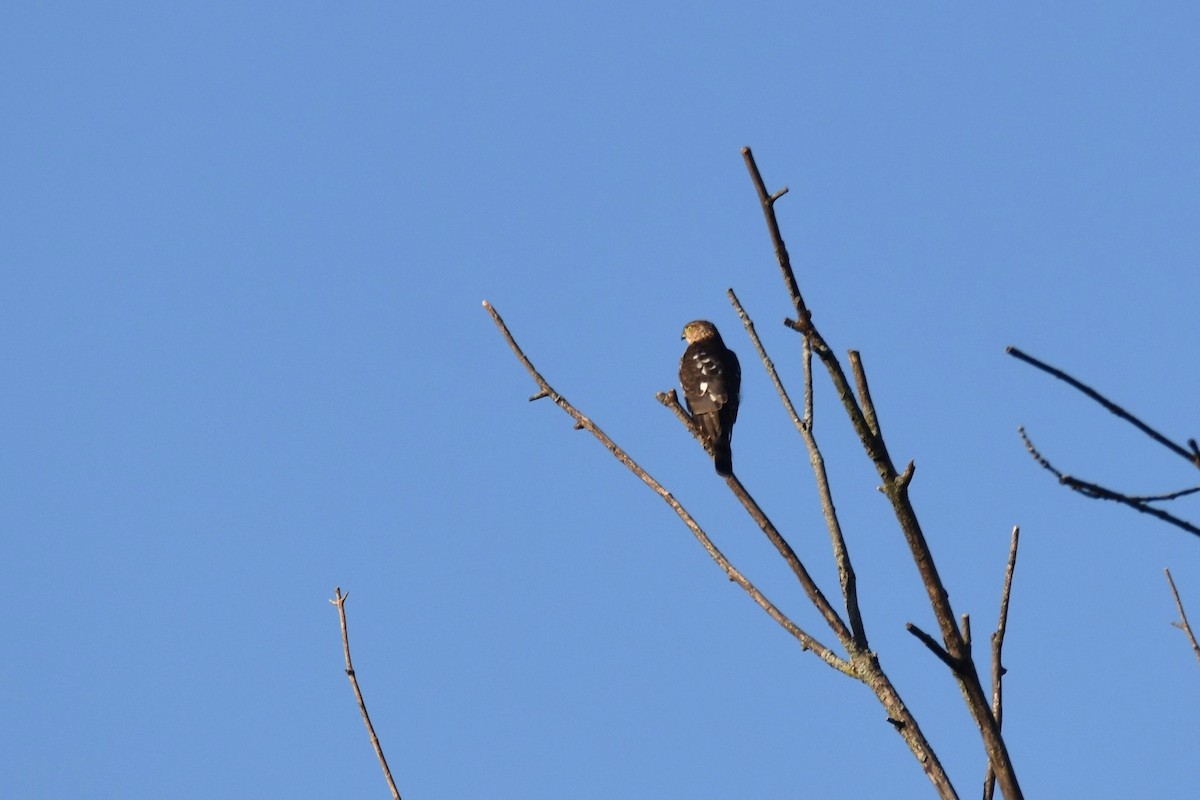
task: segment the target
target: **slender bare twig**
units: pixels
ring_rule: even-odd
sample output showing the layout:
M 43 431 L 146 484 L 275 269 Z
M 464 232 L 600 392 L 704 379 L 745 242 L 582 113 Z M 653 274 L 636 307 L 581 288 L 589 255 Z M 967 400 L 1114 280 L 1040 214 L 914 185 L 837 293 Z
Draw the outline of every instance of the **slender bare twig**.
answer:
M 995 720 L 970 653 L 970 646 L 964 638 L 935 565 L 932 554 L 908 495 L 908 488 L 914 473 L 912 461 L 901 474 L 896 470 L 874 416 L 869 421 L 837 358 L 812 322 L 812 316 L 803 299 L 779 227 L 774 205 L 783 192 L 769 193 L 749 147 L 741 151 L 756 190 L 785 284 L 796 312 L 796 320 L 784 321 L 788 326 L 802 334 L 825 366 L 840 400 L 859 439 L 882 480 L 882 489 L 890 502 L 924 585 L 941 632 L 948 663 L 980 731 L 989 760 L 995 767 L 998 781 L 1007 800 L 1021 800 L 1022 795 L 1008 751 Z M 864 371 L 856 369 L 855 376 L 859 381 L 859 398 L 869 398 Z
M 905 624 L 906 630 L 916 637 L 921 642 L 937 657 L 953 671 L 957 672 L 961 667 L 958 661 L 951 655 L 930 635 L 918 626 L 910 622 Z
M 812 347 L 809 338 L 805 336 L 802 340 L 802 351 L 801 356 L 805 388 L 805 402 L 804 423 L 809 430 L 813 430 L 815 425 L 814 412 L 814 392 L 812 362 Z
M 348 592 L 343 594 L 338 586 L 335 590 L 335 596 L 329 602 L 337 607 L 340 620 L 345 663 L 345 670 L 348 677 L 365 724 L 368 731 L 370 740 L 377 756 L 394 800 L 400 800 L 400 796 L 381 746 L 372 724 L 352 665 L 345 608 Z
M 810 600 L 820 613 L 839 640 L 844 643 L 850 641 L 852 633 L 821 591 L 789 544 L 776 528 L 766 514 L 734 474 L 727 479 L 735 495 L 791 568 Z
M 992 654 L 992 710 L 998 728 L 1002 728 L 1003 718 L 1003 687 L 1002 680 L 1007 671 L 1002 665 L 1002 650 L 1007 628 L 1008 611 L 1019 542 L 1019 528 L 1014 525 L 1005 573 L 997 627 L 991 636 Z M 989 761 L 984 782 L 984 800 L 990 800 L 994 797 L 995 773 Z
M 854 376 L 859 399 L 868 428 L 877 438 L 880 434 L 880 429 L 873 402 L 870 393 L 860 355 L 857 350 L 849 350 L 849 359 Z
M 796 324 L 802 332 L 812 317 L 805 304 L 792 269 L 789 255 L 780 230 L 777 217 L 774 212 L 774 203 L 788 191 L 787 186 L 772 194 L 768 192 L 750 148 L 742 147 L 742 154 L 758 195 L 784 281 L 797 314 Z
M 810 368 L 805 370 L 805 419 L 801 420 L 794 407 L 758 335 L 753 322 L 732 289 L 728 289 L 727 294 L 738 314 L 780 396 L 781 400 L 806 444 L 834 554 L 848 620 L 857 646 L 865 650 L 869 647 L 857 594 L 857 580 L 835 507 L 823 457 L 813 432 L 812 375 Z
M 539 396 L 549 398 L 575 421 L 576 426 L 590 432 L 620 461 L 666 502 L 694 535 L 709 555 L 731 579 L 750 595 L 754 602 L 795 638 L 805 650 L 812 650 L 821 660 L 844 674 L 854 675 L 852 665 L 832 650 L 800 628 L 762 594 L 753 583 L 735 568 L 686 509 L 655 479 L 641 467 L 602 430 L 553 389 L 537 370 L 519 346 L 495 308 L 485 300 L 483 305 L 518 359 L 540 388 Z M 690 419 L 685 416 L 684 423 L 695 433 L 695 429 Z
M 802 419 L 795 407 L 775 368 L 774 364 L 765 351 L 758 336 L 753 322 L 745 311 L 732 288 L 729 288 L 727 294 L 757 350 L 759 355 L 784 407 L 798 432 L 803 434 L 805 426 L 810 418 L 808 414 L 809 407 L 806 402 L 806 417 Z
M 1179 498 L 1193 494 L 1200 493 L 1200 486 L 1196 486 L 1171 492 L 1156 494 L 1158 495 L 1129 495 L 1130 499 L 1138 502 L 1147 503 L 1172 501 Z
M 1019 432 L 1027 450 L 1039 465 L 1056 476 L 1061 484 L 1085 496 L 1095 499 L 1110 500 L 1130 507 L 1142 513 L 1148 514 L 1195 535 L 1200 535 L 1200 526 L 1151 505 L 1157 502 L 1167 502 L 1200 492 L 1200 486 L 1151 495 L 1133 495 L 1107 488 L 1096 483 L 1071 476 L 1055 468 L 1034 446 L 1022 427 Z M 1186 447 L 1171 440 L 1101 394 L 1063 371 L 1027 354 L 1015 347 L 1010 346 L 1005 350 L 1012 356 L 1070 385 L 1118 417 L 1128 422 L 1144 434 L 1195 466 L 1200 467 L 1200 446 L 1195 439 L 1188 439 Z
M 1121 407 L 1109 400 L 1098 392 L 1063 371 L 1049 365 L 1013 346 L 1009 346 L 1005 349 L 1008 354 L 1041 370 L 1066 383 L 1084 394 L 1118 417 L 1125 420 L 1154 440 L 1191 463 L 1200 468 L 1200 452 L 1195 448 L 1189 449 L 1172 441 Z
M 1172 625 L 1184 631 L 1188 638 L 1195 654 L 1198 660 L 1200 660 L 1200 646 L 1187 618 L 1185 610 L 1174 582 L 1169 569 L 1164 569 L 1165 574 L 1174 598 L 1180 617 L 1180 622 L 1173 622 Z
M 1064 473 L 1049 462 L 1034 445 L 1022 426 L 1017 429 L 1027 450 L 1039 465 L 1054 475 L 1061 484 L 1089 498 L 1113 501 L 1130 507 L 1142 513 L 1148 514 L 1193 534 L 1200 535 L 1200 527 L 1149 503 L 1193 493 L 1194 489 L 1183 490 L 1172 494 L 1146 497 L 1131 496 L 1107 488 L 1095 483 L 1079 479 Z

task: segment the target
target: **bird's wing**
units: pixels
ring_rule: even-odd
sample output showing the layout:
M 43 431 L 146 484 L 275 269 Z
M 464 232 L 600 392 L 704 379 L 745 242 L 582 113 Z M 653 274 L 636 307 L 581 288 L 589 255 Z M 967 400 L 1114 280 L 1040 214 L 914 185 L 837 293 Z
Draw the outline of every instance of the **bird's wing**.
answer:
M 718 413 L 730 400 L 731 368 L 734 373 L 740 372 L 735 358 L 731 363 L 726 357 L 727 351 L 717 351 L 700 342 L 690 345 L 686 350 L 681 363 L 680 377 L 689 409 L 693 414 Z

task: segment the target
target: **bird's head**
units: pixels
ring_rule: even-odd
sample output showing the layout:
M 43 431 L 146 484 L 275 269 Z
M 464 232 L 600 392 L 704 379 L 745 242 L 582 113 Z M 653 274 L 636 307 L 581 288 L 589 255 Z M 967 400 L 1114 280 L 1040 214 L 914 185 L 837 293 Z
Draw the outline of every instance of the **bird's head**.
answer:
M 681 338 L 685 340 L 690 344 L 714 337 L 720 337 L 717 328 L 712 323 L 704 320 L 698 320 L 687 323 L 684 327 Z

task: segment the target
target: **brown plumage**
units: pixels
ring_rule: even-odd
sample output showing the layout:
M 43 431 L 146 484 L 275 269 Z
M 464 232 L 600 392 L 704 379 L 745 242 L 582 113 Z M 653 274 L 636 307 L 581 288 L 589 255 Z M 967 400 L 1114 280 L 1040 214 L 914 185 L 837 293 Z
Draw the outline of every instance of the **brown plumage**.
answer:
M 735 354 L 726 347 L 716 327 L 710 322 L 699 320 L 685 324 L 682 337 L 689 343 L 680 363 L 680 380 L 688 409 L 706 441 L 713 450 L 715 470 L 722 476 L 732 475 L 731 437 L 732 429 L 737 417 L 740 394 L 740 365 Z

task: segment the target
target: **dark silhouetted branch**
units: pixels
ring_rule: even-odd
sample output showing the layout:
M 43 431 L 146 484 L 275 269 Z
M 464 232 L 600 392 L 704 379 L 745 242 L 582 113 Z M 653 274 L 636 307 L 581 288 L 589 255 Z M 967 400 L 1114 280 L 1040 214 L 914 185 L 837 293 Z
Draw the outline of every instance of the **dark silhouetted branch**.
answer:
M 930 651 L 953 671 L 957 671 L 960 667 L 959 663 L 931 636 L 918 626 L 912 623 L 906 623 L 906 630 L 913 635 L 927 647 Z
M 1166 502 L 1200 492 L 1200 486 L 1151 495 L 1134 495 L 1110 489 L 1095 483 L 1070 476 L 1055 468 L 1033 445 L 1023 428 L 1018 429 L 1027 449 L 1039 465 L 1056 476 L 1060 483 L 1085 496 L 1096 499 L 1109 500 L 1128 506 L 1142 513 L 1148 514 L 1195 535 L 1200 535 L 1200 526 L 1151 505 L 1157 502 Z M 1070 385 L 1118 417 L 1128 422 L 1151 439 L 1186 460 L 1194 466 L 1200 467 L 1200 448 L 1195 439 L 1188 439 L 1186 447 L 1171 440 L 1098 392 L 1065 372 L 1027 354 L 1015 347 L 1009 346 L 1005 352 Z
M 1125 420 L 1154 440 L 1191 463 L 1200 468 L 1200 452 L 1194 448 L 1190 450 L 1172 441 L 1121 407 L 1109 400 L 1098 392 L 1063 371 L 1049 365 L 1013 346 L 1008 346 L 1005 351 L 1010 355 L 1041 370 L 1066 383 L 1084 394 L 1118 417 Z
M 1052 465 L 1040 452 L 1031 441 L 1024 428 L 1020 427 L 1018 431 L 1027 450 L 1039 465 L 1055 476 L 1061 484 L 1089 498 L 1113 501 L 1130 507 L 1142 513 L 1150 515 L 1195 535 L 1200 535 L 1200 528 L 1194 524 L 1152 505 L 1152 502 L 1172 499 L 1196 492 L 1200 487 L 1196 487 L 1164 495 L 1150 496 L 1133 496 L 1112 490 L 1095 483 L 1079 479 L 1064 473 Z

